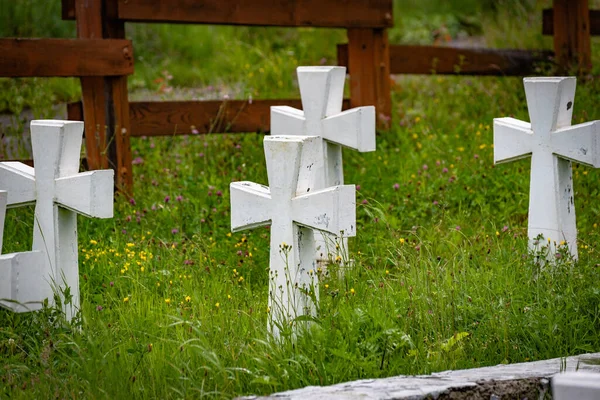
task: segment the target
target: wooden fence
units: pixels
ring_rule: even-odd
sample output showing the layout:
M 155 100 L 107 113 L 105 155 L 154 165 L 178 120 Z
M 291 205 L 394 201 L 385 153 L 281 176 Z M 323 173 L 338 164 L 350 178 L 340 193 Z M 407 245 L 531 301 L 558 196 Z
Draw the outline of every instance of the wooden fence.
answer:
M 266 132 L 269 128 L 270 107 L 274 105 L 300 106 L 300 100 L 255 100 L 251 103 L 242 100 L 214 101 L 128 102 L 127 76 L 133 72 L 133 52 L 131 42 L 124 40 L 126 22 L 248 25 L 296 27 L 346 28 L 349 43 L 338 46 L 338 64 L 347 67 L 350 74 L 350 98 L 345 101 L 344 108 L 366 105 L 376 105 L 380 127 L 386 127 L 391 115 L 390 74 L 424 74 L 525 75 L 534 72 L 533 66 L 539 61 L 546 61 L 554 55 L 564 69 L 576 61 L 583 72 L 590 68 L 590 34 L 600 33 L 600 12 L 589 11 L 587 0 L 554 0 L 554 10 L 544 10 L 543 34 L 554 34 L 554 52 L 545 51 L 473 49 L 427 46 L 389 46 L 386 29 L 393 25 L 393 0 L 62 0 L 62 18 L 76 20 L 78 39 L 0 39 L 3 57 L 0 61 L 0 76 L 16 77 L 29 76 L 75 76 L 81 78 L 82 102 L 68 105 L 69 118 L 85 121 L 87 163 L 90 169 L 114 167 L 117 188 L 131 194 L 133 184 L 130 137 L 182 134 L 189 134 L 192 124 L 202 133 L 237 132 Z

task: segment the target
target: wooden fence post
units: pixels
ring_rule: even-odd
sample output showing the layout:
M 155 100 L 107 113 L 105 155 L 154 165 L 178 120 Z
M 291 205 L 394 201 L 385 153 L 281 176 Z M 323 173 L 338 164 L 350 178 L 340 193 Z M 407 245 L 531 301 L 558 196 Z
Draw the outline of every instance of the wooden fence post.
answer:
M 579 74 L 587 73 L 591 68 L 591 49 L 589 5 L 588 0 L 553 0 L 554 47 L 556 60 L 562 73 L 566 73 L 572 66 L 577 65 Z
M 387 30 L 380 28 L 375 29 L 363 28 L 351 28 L 347 30 L 348 42 L 348 68 L 350 75 L 350 85 L 351 107 L 375 105 L 377 115 L 377 127 L 385 129 L 389 128 L 391 116 L 390 57 Z
M 85 124 L 86 150 L 89 169 L 97 169 L 109 167 L 115 169 L 115 185 L 118 190 L 131 196 L 133 184 L 130 142 L 129 138 L 130 134 L 129 108 L 127 90 L 127 76 L 117 77 L 91 77 L 81 78 L 83 105 L 83 113 Z M 77 35 L 81 38 L 124 38 L 124 23 L 113 18 L 116 4 L 115 0 L 76 0 Z

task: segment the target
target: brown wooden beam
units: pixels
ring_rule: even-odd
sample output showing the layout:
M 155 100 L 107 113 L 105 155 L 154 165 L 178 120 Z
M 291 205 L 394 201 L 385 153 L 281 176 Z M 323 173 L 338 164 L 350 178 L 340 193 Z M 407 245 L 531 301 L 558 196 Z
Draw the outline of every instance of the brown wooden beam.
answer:
M 219 133 L 251 133 L 256 132 L 265 133 L 270 131 L 270 106 L 285 105 L 302 109 L 301 101 L 297 99 L 284 99 L 282 100 L 254 100 L 250 102 L 245 100 L 211 101 L 178 101 L 156 102 L 129 102 L 129 111 L 131 127 L 131 136 L 135 137 L 146 136 L 168 136 L 179 135 Z M 69 120 L 81 120 L 82 114 L 82 108 L 81 103 L 70 103 L 67 108 Z M 348 109 L 351 101 L 344 99 L 343 109 Z
M 550 62 L 553 52 L 544 50 L 540 51 L 492 49 L 473 49 L 433 46 L 391 45 L 390 50 L 390 70 L 392 74 L 447 74 L 470 75 L 521 76 L 536 72 L 535 68 L 539 63 Z M 348 45 L 338 45 L 338 65 L 347 66 L 352 77 L 352 67 L 348 61 Z
M 591 47 L 590 24 L 590 16 L 588 0 L 553 0 L 553 25 L 554 33 L 553 37 L 555 56 L 557 62 L 560 68 L 559 73 L 564 74 L 569 73 L 572 68 L 577 68 L 579 74 L 586 74 L 591 68 Z
M 118 11 L 118 18 L 126 21 L 213 24 L 238 25 L 276 26 L 295 27 L 301 26 L 314 27 L 337 27 L 341 28 L 354 27 L 384 28 L 393 26 L 393 0 L 345 0 L 341 1 L 335 0 L 200 0 L 119 0 Z M 76 20 L 75 0 L 62 0 L 62 20 Z
M 62 19 L 65 20 L 75 20 L 76 17 L 75 0 L 61 0 L 62 12 Z
M 377 124 L 378 128 L 386 129 L 390 127 L 391 115 L 390 48 L 386 29 L 374 29 L 354 28 L 347 31 L 348 40 L 347 51 L 347 63 L 348 69 L 353 71 L 350 75 L 350 93 L 352 107 L 367 106 L 375 106 L 377 114 Z
M 126 76 L 105 76 L 101 77 L 81 77 L 83 108 L 82 112 L 86 135 L 86 150 L 89 169 L 96 169 L 109 167 L 115 169 L 115 186 L 119 191 L 128 195 L 133 195 L 133 181 L 131 163 L 131 151 L 129 143 L 129 111 Z M 125 36 L 123 22 L 114 19 L 115 0 L 75 0 L 75 7 L 77 19 L 77 34 L 78 38 L 96 39 L 100 38 L 113 39 L 121 39 Z
M 134 22 L 185 23 L 238 25 L 278 26 L 291 27 L 336 27 L 340 28 L 355 27 L 383 28 L 393 26 L 393 4 L 391 0 L 240 0 L 118 0 L 118 19 Z M 71 20 L 76 19 L 75 0 L 62 0 L 62 19 Z
M 129 40 L 119 39 L 104 40 L 94 39 L 28 39 L 6 38 L 0 40 L 0 77 L 60 77 L 109 76 L 128 75 L 134 73 L 134 68 L 132 44 Z
M 543 20 L 542 31 L 543 35 L 554 35 L 554 9 L 543 9 Z M 600 10 L 589 10 L 589 30 L 591 35 L 600 35 Z
M 347 28 L 350 27 L 361 27 L 378 28 L 391 27 L 393 23 L 392 11 L 393 7 L 392 0 L 228 0 L 118 0 L 118 18 L 126 21 L 215 24 L 240 25 L 276 26 L 297 27 L 302 26 Z

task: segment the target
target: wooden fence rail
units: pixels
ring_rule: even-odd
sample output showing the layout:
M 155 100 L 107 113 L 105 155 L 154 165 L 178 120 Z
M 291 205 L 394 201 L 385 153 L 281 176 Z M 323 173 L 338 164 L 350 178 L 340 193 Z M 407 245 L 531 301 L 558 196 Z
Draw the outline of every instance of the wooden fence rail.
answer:
M 547 50 L 534 51 L 526 50 L 486 49 L 478 49 L 432 46 L 390 45 L 390 74 L 440 74 L 463 75 L 523 76 L 535 72 L 538 65 L 551 62 L 554 52 Z M 348 44 L 339 44 L 338 49 L 338 65 L 346 66 L 351 75 L 352 70 L 348 63 Z
M 115 76 L 132 74 L 134 70 L 133 63 L 133 51 L 131 41 L 127 40 L 71 39 L 29 39 L 8 38 L 0 40 L 0 77 L 63 77 L 86 76 Z
M 600 11 L 589 11 L 588 0 L 553 0 L 553 10 L 543 12 L 543 34 L 554 34 L 554 51 L 498 50 L 424 46 L 389 46 L 386 28 L 393 26 L 393 0 L 67 0 L 62 0 L 62 18 L 76 20 L 78 39 L 0 40 L 0 76 L 76 76 L 81 78 L 82 102 L 69 106 L 69 118 L 85 120 L 87 163 L 91 169 L 115 167 L 116 186 L 122 191 L 132 193 L 133 180 L 129 137 L 182 134 L 191 133 L 192 124 L 199 133 L 238 132 L 266 132 L 269 128 L 269 109 L 271 105 L 289 105 L 300 107 L 299 100 L 255 100 L 251 103 L 242 100 L 194 102 L 128 102 L 127 75 L 133 72 L 133 52 L 131 43 L 125 40 L 125 22 L 249 25 L 297 27 L 346 28 L 349 43 L 338 46 L 338 63 L 347 67 L 350 74 L 350 99 L 345 101 L 345 107 L 376 105 L 379 127 L 388 127 L 391 114 L 390 74 L 425 74 L 520 75 L 537 73 L 537 65 L 553 58 L 564 71 L 576 61 L 581 72 L 588 71 L 591 65 L 590 34 L 600 34 Z
M 250 102 L 245 100 L 178 101 L 144 102 L 129 102 L 129 109 L 132 137 L 149 136 L 167 136 L 197 134 L 226 133 L 266 133 L 270 131 L 270 110 L 271 106 L 285 105 L 301 109 L 302 105 L 300 99 L 285 99 L 281 100 L 254 100 Z M 68 119 L 73 120 L 81 120 L 83 116 L 82 102 L 68 104 Z M 343 109 L 351 108 L 349 99 L 344 99 Z

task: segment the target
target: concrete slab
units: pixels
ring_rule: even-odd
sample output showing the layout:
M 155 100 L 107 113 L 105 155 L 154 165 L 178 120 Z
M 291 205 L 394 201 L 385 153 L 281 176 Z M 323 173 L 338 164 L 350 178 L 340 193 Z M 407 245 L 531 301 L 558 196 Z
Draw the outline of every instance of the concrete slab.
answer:
M 512 364 L 472 369 L 447 371 L 422 376 L 399 376 L 381 379 L 360 380 L 323 387 L 310 387 L 274 394 L 264 397 L 250 396 L 243 399 L 262 399 L 271 398 L 292 400 L 319 399 L 352 399 L 371 400 L 380 399 L 409 400 L 432 399 L 484 399 L 488 400 L 513 399 L 542 399 L 550 397 L 550 377 L 563 372 L 583 371 L 588 372 L 600 372 L 600 352 L 576 356 L 524 363 Z

